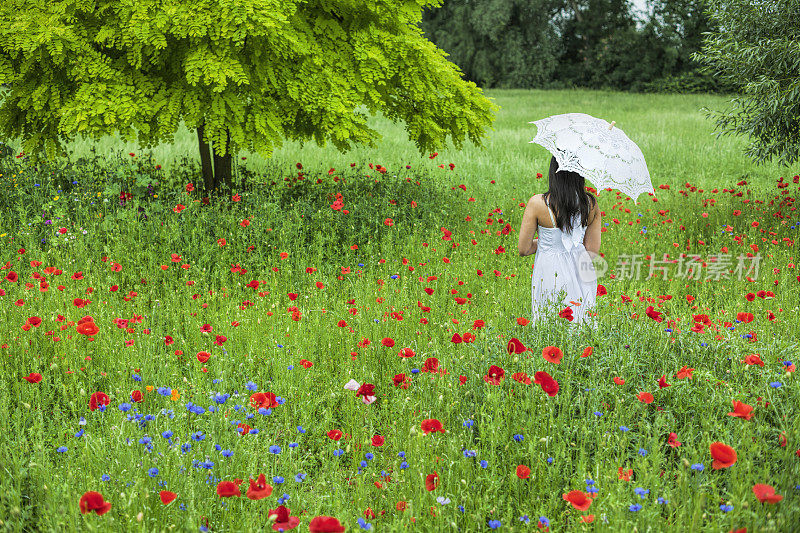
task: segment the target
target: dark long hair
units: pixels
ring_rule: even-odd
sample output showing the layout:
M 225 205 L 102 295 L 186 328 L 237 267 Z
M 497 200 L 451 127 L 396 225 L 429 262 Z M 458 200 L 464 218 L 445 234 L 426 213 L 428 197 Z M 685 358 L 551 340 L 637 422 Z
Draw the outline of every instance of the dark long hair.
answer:
M 597 201 L 595 197 L 586 191 L 584 177 L 574 171 L 558 171 L 558 164 L 554 155 L 551 159 L 549 174 L 549 189 L 543 196 L 553 212 L 557 227 L 567 233 L 571 233 L 571 221 L 576 214 L 580 212 L 581 225 L 585 227 L 589 225 L 589 216 Z

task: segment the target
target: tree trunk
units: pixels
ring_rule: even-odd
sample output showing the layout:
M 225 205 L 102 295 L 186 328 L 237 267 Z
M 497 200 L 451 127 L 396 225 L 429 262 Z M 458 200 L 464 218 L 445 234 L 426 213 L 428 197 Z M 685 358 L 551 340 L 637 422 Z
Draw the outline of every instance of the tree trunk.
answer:
M 230 133 L 226 129 L 226 152 L 224 156 L 219 156 L 214 149 L 214 169 L 215 187 L 227 188 L 230 192 L 233 188 L 232 179 L 232 161 L 230 139 Z
M 212 166 L 209 144 L 203 141 L 204 129 L 204 121 L 197 129 L 200 154 L 204 187 L 206 194 L 213 190 L 215 183 Z

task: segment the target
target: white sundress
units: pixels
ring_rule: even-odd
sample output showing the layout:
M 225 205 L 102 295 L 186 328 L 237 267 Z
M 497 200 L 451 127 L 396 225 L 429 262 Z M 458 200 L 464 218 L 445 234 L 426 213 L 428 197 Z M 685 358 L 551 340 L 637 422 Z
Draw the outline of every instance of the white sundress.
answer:
M 553 228 L 538 226 L 539 240 L 532 273 L 532 312 L 533 324 L 545 318 L 558 317 L 558 313 L 566 307 L 572 307 L 574 324 L 588 323 L 595 329 L 597 324 L 587 312 L 595 306 L 597 290 L 597 278 L 593 263 L 583 243 L 586 229 L 580 223 L 580 212 L 573 217 L 571 233 L 563 232 L 557 227 L 551 210 L 546 202 Z M 580 305 L 571 304 L 577 301 Z

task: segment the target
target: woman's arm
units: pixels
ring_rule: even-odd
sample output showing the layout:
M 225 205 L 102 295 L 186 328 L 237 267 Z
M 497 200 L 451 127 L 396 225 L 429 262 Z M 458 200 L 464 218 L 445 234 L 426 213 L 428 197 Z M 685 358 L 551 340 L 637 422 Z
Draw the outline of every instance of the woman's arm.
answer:
M 586 230 L 584 238 L 584 245 L 587 251 L 594 258 L 599 252 L 601 237 L 602 219 L 600 211 L 599 204 L 595 204 L 594 217 Z
M 537 219 L 535 214 L 534 197 L 531 197 L 526 205 L 519 233 L 518 249 L 520 256 L 527 256 L 536 253 L 538 246 L 538 239 L 533 238 L 537 228 Z

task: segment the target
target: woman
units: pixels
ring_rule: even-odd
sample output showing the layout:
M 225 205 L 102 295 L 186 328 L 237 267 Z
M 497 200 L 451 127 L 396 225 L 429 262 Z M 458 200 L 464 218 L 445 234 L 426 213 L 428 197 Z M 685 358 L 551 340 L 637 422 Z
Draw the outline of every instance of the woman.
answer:
M 558 163 L 553 156 L 549 171 L 549 188 L 547 192 L 533 196 L 527 203 L 519 233 L 518 251 L 522 257 L 536 253 L 532 277 L 532 308 L 533 322 L 557 313 L 564 318 L 572 317 L 574 323 L 580 324 L 589 321 L 588 311 L 595 305 L 597 289 L 597 277 L 592 261 L 599 252 L 601 237 L 601 217 L 597 199 L 585 190 L 585 179 L 578 173 L 570 171 L 557 171 Z M 537 230 L 539 237 L 533 238 Z

